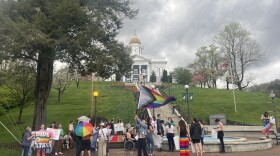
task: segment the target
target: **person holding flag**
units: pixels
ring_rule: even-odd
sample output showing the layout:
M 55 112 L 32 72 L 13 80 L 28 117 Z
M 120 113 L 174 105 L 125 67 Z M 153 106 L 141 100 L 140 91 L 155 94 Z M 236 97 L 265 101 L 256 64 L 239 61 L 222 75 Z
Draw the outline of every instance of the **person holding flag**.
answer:
M 272 128 L 273 124 L 275 124 L 275 118 L 272 116 L 270 117 L 268 112 L 264 112 L 264 114 L 262 114 L 261 119 L 264 127 L 262 131 L 263 134 L 265 134 L 267 139 L 269 139 L 269 138 L 268 134 L 270 129 Z

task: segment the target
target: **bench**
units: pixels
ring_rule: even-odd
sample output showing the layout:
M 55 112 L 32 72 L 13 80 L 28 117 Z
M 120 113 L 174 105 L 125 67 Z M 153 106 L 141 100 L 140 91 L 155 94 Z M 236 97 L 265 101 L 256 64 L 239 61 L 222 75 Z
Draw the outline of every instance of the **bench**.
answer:
M 280 143 L 280 133 L 274 133 L 277 145 Z

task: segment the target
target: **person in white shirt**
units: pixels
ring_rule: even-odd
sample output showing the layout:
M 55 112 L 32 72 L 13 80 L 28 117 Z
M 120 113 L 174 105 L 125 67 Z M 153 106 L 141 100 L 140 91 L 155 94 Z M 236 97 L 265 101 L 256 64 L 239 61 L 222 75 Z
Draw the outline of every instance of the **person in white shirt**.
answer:
M 98 152 L 98 156 L 106 156 L 106 149 L 108 138 L 107 140 L 108 132 L 107 128 L 106 128 L 104 123 L 102 123 L 100 124 L 99 137 Z
M 72 138 L 73 138 L 74 134 L 74 130 L 73 121 L 70 121 L 68 127 L 68 131 L 69 131 Z
M 175 147 L 174 138 L 174 127 L 175 126 L 171 125 L 171 123 L 167 123 L 169 124 L 165 127 L 168 141 L 169 149 L 169 151 L 174 151 Z
M 106 153 L 109 154 L 109 146 L 108 142 L 110 141 L 110 137 L 112 132 L 112 130 L 109 123 L 108 123 L 106 127 L 107 129 L 107 137 L 108 141 L 107 139 Z

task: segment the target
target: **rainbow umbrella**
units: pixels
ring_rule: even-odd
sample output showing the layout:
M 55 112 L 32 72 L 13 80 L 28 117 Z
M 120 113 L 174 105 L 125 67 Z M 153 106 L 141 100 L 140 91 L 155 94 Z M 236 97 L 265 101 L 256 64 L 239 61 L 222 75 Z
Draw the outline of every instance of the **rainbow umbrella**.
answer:
M 93 127 L 91 123 L 81 122 L 83 123 L 78 124 L 75 128 L 75 133 L 77 136 L 84 137 L 89 135 L 92 134 Z

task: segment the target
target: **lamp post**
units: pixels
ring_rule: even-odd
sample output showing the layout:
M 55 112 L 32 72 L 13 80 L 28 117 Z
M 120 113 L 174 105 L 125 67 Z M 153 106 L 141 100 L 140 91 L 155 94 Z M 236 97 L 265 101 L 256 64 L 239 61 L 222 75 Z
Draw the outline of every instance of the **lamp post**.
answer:
M 171 83 L 172 84 L 171 74 L 169 74 L 168 79 L 168 84 L 169 88 L 168 86 L 168 93 L 170 97 L 170 91 L 171 93 L 170 88 Z
M 272 89 L 270 95 L 270 96 L 272 100 L 273 107 L 274 117 L 275 119 L 276 133 L 278 133 L 277 120 L 276 106 L 275 101 L 275 95 Z
M 186 90 L 186 97 L 187 107 L 188 111 L 186 112 L 188 112 L 187 117 L 187 121 L 189 121 L 189 114 L 190 114 L 189 110 L 189 106 L 188 99 L 189 101 L 188 97 L 189 99 L 189 85 L 187 84 L 184 86 Z
M 155 85 L 153 84 L 152 83 L 151 87 L 154 92 L 156 89 Z M 152 111 L 153 111 L 153 114 L 151 115 L 155 116 L 155 112 L 154 107 Z
M 96 106 L 97 100 L 96 100 L 99 94 L 98 91 L 94 91 L 93 94 L 94 99 L 95 103 L 95 108 L 94 121 L 96 126 L 96 120 L 97 122 L 96 115 L 97 111 Z
M 92 78 L 91 76 L 92 86 L 91 85 L 92 89 L 91 87 L 92 91 L 91 89 L 92 94 L 94 91 L 93 83 L 94 79 L 94 73 L 91 74 Z M 91 98 L 91 118 L 93 115 L 93 95 Z

